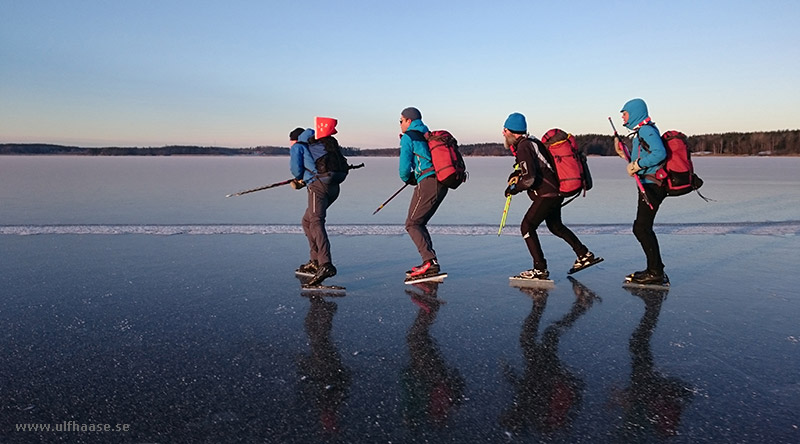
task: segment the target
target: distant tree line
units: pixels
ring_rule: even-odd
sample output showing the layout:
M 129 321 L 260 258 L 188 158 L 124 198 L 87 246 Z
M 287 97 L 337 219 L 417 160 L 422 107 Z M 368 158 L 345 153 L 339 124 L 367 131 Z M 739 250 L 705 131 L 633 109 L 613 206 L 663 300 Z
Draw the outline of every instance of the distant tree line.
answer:
M 770 155 L 777 156 L 800 155 L 800 130 L 784 130 L 780 131 L 713 134 L 706 135 L 688 136 L 689 149 L 694 153 L 712 155 Z M 586 155 L 612 156 L 616 155 L 613 145 L 613 137 L 609 135 L 595 134 L 575 135 L 579 147 Z M 467 144 L 459 147 L 464 156 L 496 156 L 511 155 L 510 151 L 500 143 L 483 143 L 481 144 Z
M 176 145 L 152 148 L 124 147 L 89 148 L 48 144 L 0 144 L 0 154 L 11 155 L 75 155 L 98 156 L 159 156 L 182 155 L 252 155 L 256 154 L 275 155 L 288 155 L 290 149 L 283 147 L 265 147 L 242 149 L 218 147 L 180 146 Z
M 154 148 L 120 147 L 88 148 L 48 144 L 8 144 L 0 144 L 0 155 L 76 155 L 99 156 L 168 156 L 173 155 L 190 156 L 194 155 L 217 156 L 249 155 L 284 156 L 289 154 L 289 147 L 261 146 L 250 148 L 241 148 L 182 146 L 175 145 Z M 784 130 L 780 131 L 740 133 L 731 133 L 700 135 L 688 137 L 689 148 L 693 153 L 713 155 L 768 155 L 777 156 L 800 155 L 800 130 Z M 599 134 L 575 135 L 579 147 L 585 154 L 605 156 L 615 155 L 611 136 Z M 511 156 L 510 151 L 501 143 L 461 144 L 459 148 L 464 156 Z M 376 156 L 395 157 L 399 155 L 399 148 L 376 148 L 364 149 L 349 147 L 343 147 L 344 156 Z

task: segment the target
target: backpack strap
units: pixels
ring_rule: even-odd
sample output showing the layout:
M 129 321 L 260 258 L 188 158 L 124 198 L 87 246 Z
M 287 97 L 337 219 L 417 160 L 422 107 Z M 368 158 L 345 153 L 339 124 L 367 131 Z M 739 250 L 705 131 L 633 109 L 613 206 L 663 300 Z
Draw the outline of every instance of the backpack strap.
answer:
M 544 147 L 544 143 L 533 137 L 529 137 L 535 148 L 536 153 L 538 160 L 546 166 L 550 170 L 556 174 L 556 170 L 554 166 L 555 165 L 551 165 L 550 161 L 545 157 L 540 148 L 540 144 Z M 547 150 L 546 146 L 544 150 Z
M 644 148 L 649 155 L 652 151 L 649 149 L 649 145 L 644 138 L 639 137 L 638 133 L 640 128 L 645 125 L 649 125 L 654 126 L 654 122 L 650 121 L 649 116 L 645 121 L 638 126 L 633 134 L 638 138 L 639 142 L 639 157 L 641 154 L 641 148 Z M 646 177 L 655 182 L 660 186 L 662 180 L 656 179 L 654 175 L 649 175 L 653 177 Z M 666 156 L 665 159 L 660 163 L 656 165 L 662 167 L 666 165 Z M 666 151 L 666 143 L 664 147 Z
M 424 135 L 421 131 L 415 130 L 407 130 L 405 133 L 414 141 L 424 142 L 427 144 L 428 142 Z M 432 164 L 433 162 L 431 158 L 428 158 L 417 153 L 412 150 L 413 154 L 418 157 L 427 160 Z M 433 166 L 420 172 L 420 175 L 426 174 L 431 171 L 435 171 L 435 167 Z
M 422 132 L 417 130 L 407 130 L 405 133 L 414 141 L 424 142 L 427 144 L 429 143 Z M 418 154 L 414 151 L 414 155 L 432 162 L 432 159 L 426 157 Z
M 640 124 L 632 134 L 632 136 L 636 136 L 639 141 L 639 155 L 641 152 L 641 148 L 644 148 L 647 153 L 651 153 L 651 150 L 649 149 L 649 145 L 645 140 L 644 138 L 639 137 L 639 131 L 644 124 Z
M 427 140 L 423 132 L 416 130 L 408 130 L 404 133 L 409 136 L 412 140 L 426 142 L 427 144 Z
M 579 197 L 581 193 L 579 192 L 577 193 L 566 201 L 561 204 L 561 208 L 565 206 L 574 200 L 578 197 Z M 584 191 L 584 196 L 585 194 L 585 189 Z
M 542 171 L 541 175 L 541 179 L 543 183 L 545 182 L 554 187 L 557 193 L 559 189 L 558 174 L 554 164 L 551 164 L 547 157 L 542 153 L 542 147 L 549 155 L 550 153 L 546 146 L 538 139 L 534 137 L 529 137 L 529 139 L 534 146 L 535 153 L 539 164 L 542 164 L 553 173 L 553 175 L 556 179 L 555 183 L 548 179 Z M 541 197 L 547 197 L 546 195 Z

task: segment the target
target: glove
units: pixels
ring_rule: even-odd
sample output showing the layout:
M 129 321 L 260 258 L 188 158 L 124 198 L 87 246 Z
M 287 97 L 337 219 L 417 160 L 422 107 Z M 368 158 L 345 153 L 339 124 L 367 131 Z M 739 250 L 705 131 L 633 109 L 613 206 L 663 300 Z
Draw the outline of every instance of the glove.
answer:
M 506 197 L 520 193 L 516 186 L 523 172 L 519 170 L 514 170 L 509 176 L 507 181 L 508 185 L 504 193 L 505 197 Z
M 616 135 L 613 139 L 614 148 L 616 152 L 622 159 L 627 160 L 624 152 L 621 146 L 621 142 L 617 136 Z
M 630 177 L 631 176 L 632 176 L 642 169 L 639 165 L 638 162 L 638 158 L 636 161 L 630 162 L 627 166 L 627 171 Z
M 415 176 L 412 175 L 410 178 L 405 181 L 405 183 L 412 186 L 416 186 L 417 185 L 417 181 Z
M 304 181 L 301 179 L 293 179 L 290 184 L 292 188 L 297 190 L 302 188 L 306 185 Z

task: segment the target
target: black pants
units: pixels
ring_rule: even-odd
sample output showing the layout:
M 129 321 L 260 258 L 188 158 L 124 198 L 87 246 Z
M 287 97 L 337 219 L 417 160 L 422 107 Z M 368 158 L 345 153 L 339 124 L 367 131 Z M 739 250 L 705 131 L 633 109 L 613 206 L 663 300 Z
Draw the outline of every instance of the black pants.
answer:
M 547 270 L 547 264 L 536 231 L 542 221 L 546 221 L 546 226 L 551 233 L 567 242 L 578 257 L 589 251 L 571 230 L 564 225 L 561 219 L 561 205 L 564 199 L 560 197 L 537 197 L 526 213 L 521 224 L 521 232 L 533 260 L 534 269 Z
M 665 188 L 649 183 L 643 183 L 648 198 L 653 207 L 652 210 L 642 198 L 641 193 L 638 193 L 637 214 L 633 226 L 633 232 L 636 238 L 639 242 L 645 254 L 647 262 L 647 269 L 656 272 L 663 272 L 664 266 L 661 257 L 659 243 L 653 228 L 655 218 L 659 208 L 666 196 L 666 192 Z

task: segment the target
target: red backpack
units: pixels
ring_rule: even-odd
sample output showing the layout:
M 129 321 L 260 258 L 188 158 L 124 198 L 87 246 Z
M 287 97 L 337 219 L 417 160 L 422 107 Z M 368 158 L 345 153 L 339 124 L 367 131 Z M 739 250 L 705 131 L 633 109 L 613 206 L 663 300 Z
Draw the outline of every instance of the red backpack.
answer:
M 666 157 L 665 161 L 655 175 L 655 179 L 665 187 L 668 196 L 681 196 L 698 189 L 703 185 L 702 179 L 694 173 L 693 165 L 686 135 L 676 130 L 670 130 L 662 134 L 661 138 L 666 151 Z M 649 148 L 646 142 L 640 138 L 640 146 L 649 152 Z M 698 195 L 705 200 L 709 201 L 698 190 Z
M 585 155 L 578 149 L 575 137 L 558 128 L 554 128 L 546 132 L 541 139 L 544 144 L 553 157 L 555 170 L 559 180 L 559 194 L 564 197 L 577 196 L 582 189 L 584 193 L 592 188 L 592 181 Z
M 427 132 L 423 136 L 428 144 L 431 155 L 431 159 L 436 175 L 438 181 L 449 188 L 455 189 L 467 180 L 468 175 L 463 157 L 459 151 L 457 141 L 447 130 L 436 130 Z M 412 130 L 406 132 L 410 137 L 414 133 L 423 134 L 418 131 Z
M 666 150 L 667 156 L 664 164 L 660 170 L 656 172 L 656 178 L 664 182 L 669 196 L 678 196 L 686 194 L 701 187 L 704 182 L 694 172 L 690 151 L 688 145 L 687 137 L 682 133 L 673 129 L 664 133 L 661 137 Z

